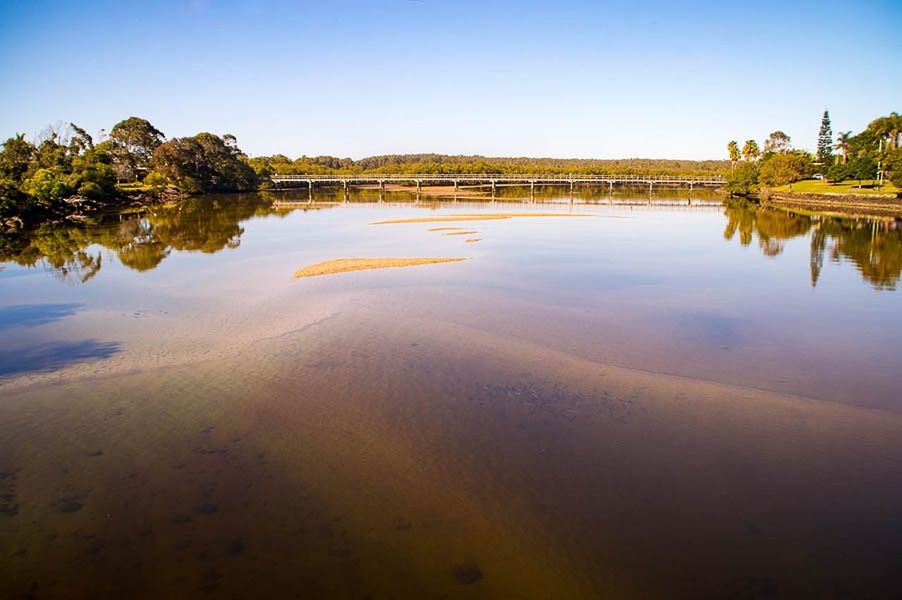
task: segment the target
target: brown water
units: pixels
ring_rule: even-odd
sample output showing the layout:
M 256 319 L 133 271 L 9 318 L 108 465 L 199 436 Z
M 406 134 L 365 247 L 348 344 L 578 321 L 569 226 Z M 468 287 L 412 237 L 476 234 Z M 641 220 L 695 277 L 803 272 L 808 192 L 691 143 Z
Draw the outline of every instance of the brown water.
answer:
M 902 233 L 893 222 L 808 217 L 749 207 L 612 206 L 599 202 L 494 203 L 373 203 L 366 192 L 344 205 L 319 202 L 294 210 L 272 208 L 270 196 L 203 198 L 149 215 L 86 228 L 49 227 L 28 238 L 2 240 L 0 281 L 0 597 L 596 598 L 899 597 L 902 592 L 902 360 L 897 345 L 902 333 Z M 293 279 L 298 268 L 335 257 L 466 257 L 462 262 Z M 471 244 L 428 223 L 370 225 L 386 219 L 511 211 L 587 213 L 592 217 L 537 217 L 461 223 L 482 240 Z

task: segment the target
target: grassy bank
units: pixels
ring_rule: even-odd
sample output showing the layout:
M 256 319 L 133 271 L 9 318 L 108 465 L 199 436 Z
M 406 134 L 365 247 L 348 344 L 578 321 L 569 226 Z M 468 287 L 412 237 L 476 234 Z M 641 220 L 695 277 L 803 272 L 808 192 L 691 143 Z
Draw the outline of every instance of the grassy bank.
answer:
M 784 193 L 813 194 L 871 196 L 891 196 L 902 193 L 902 189 L 898 188 L 888 181 L 878 188 L 872 181 L 863 181 L 860 189 L 857 181 L 848 181 L 840 183 L 831 183 L 819 180 L 805 180 L 774 188 L 774 192 Z

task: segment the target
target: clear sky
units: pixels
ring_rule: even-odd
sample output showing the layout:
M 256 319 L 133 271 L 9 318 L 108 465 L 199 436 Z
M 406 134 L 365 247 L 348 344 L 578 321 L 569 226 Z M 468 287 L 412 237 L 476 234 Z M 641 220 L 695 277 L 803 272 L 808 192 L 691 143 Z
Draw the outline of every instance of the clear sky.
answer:
M 33 134 L 51 122 L 72 121 L 93 133 L 131 115 L 146 117 L 170 138 L 205 131 L 236 134 L 242 149 L 251 154 L 364 156 L 390 153 L 435 152 L 504 156 L 724 158 L 727 140 L 762 139 L 775 128 L 788 132 L 796 146 L 814 148 L 822 110 L 829 108 L 835 130 L 861 130 L 873 117 L 902 109 L 902 1 L 759 1 L 749 2 L 604 1 L 382 0 L 327 2 L 181 0 L 49 2 L 41 0 L 0 0 L 0 135 Z

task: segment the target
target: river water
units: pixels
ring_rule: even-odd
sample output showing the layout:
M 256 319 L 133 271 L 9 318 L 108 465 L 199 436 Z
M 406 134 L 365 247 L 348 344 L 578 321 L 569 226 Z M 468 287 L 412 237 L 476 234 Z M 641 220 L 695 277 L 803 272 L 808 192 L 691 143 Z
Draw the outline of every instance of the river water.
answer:
M 533 204 L 512 197 L 448 200 L 361 191 L 278 207 L 273 200 L 307 200 L 303 194 L 206 197 L 85 227 L 48 226 L 29 236 L 0 238 L 0 597 L 79 597 L 617 598 L 902 597 L 902 293 L 902 229 L 899 222 L 809 215 L 687 198 L 679 191 L 647 203 L 640 192 L 568 200 L 544 190 Z M 352 257 L 446 257 L 465 261 L 294 279 L 296 269 L 325 260 Z M 511 218 L 454 221 L 462 214 Z

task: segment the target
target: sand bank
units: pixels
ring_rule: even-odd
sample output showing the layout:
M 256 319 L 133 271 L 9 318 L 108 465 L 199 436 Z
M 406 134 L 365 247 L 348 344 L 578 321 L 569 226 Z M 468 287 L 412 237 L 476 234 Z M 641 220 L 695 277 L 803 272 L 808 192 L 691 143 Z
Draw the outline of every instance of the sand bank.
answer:
M 580 213 L 527 212 L 513 212 L 509 213 L 463 214 L 388 220 L 374 222 L 373 225 L 388 224 L 423 223 L 434 223 L 468 221 L 505 220 L 507 219 L 529 217 L 590 217 L 595 215 Z
M 294 274 L 295 278 L 312 277 L 353 271 L 408 267 L 430 264 L 464 261 L 466 258 L 427 257 L 425 258 L 342 258 L 322 262 L 299 269 Z

